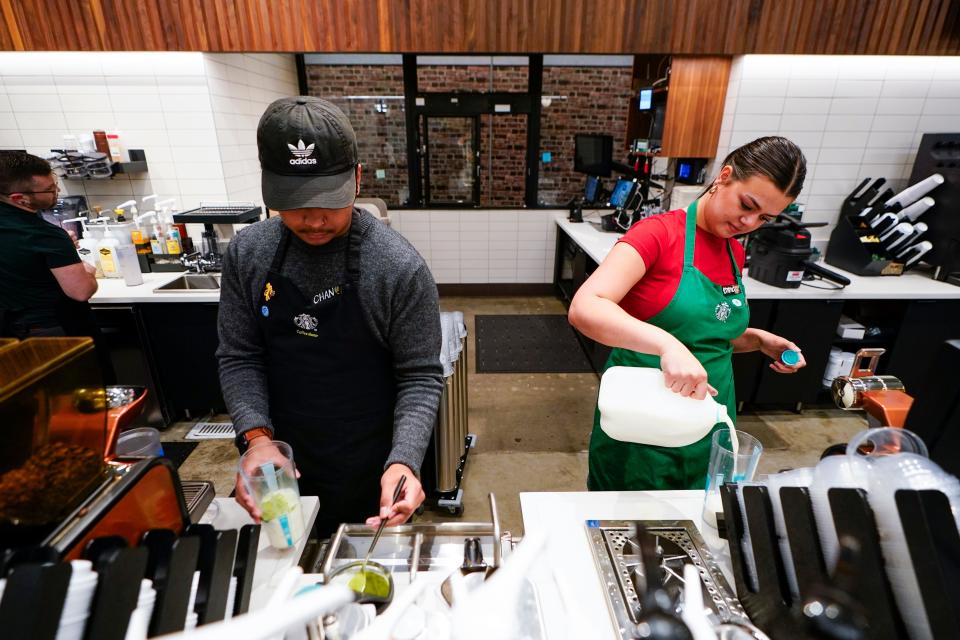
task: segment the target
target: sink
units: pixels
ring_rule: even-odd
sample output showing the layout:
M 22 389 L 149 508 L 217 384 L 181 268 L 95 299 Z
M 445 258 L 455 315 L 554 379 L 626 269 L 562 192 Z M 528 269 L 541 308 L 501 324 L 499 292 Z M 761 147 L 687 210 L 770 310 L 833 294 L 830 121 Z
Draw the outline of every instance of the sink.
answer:
M 168 283 L 154 289 L 154 292 L 163 293 L 191 291 L 200 291 L 219 290 L 220 286 L 220 276 L 211 274 L 185 274 Z

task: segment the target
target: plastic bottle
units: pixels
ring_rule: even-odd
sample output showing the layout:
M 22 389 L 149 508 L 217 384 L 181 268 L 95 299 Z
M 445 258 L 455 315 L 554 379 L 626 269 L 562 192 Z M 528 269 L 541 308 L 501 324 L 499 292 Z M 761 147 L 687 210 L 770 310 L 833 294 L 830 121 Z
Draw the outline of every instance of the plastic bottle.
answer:
M 95 277 L 100 278 L 104 277 L 99 259 L 98 248 L 98 244 L 97 240 L 91 237 L 84 237 L 78 241 L 78 254 L 83 261 L 94 266 L 96 270 Z
M 118 131 L 111 131 L 106 134 L 110 157 L 112 162 L 118 163 L 123 161 L 123 149 Z
M 97 252 L 104 277 L 111 278 L 119 278 L 123 276 L 118 254 L 117 249 L 120 243 L 113 235 L 108 225 L 104 231 L 104 235 L 97 246 Z
M 164 207 L 161 218 L 166 229 L 165 239 L 166 245 L 166 253 L 173 255 L 182 253 L 183 242 L 178 228 L 174 225 L 173 216 L 167 207 Z
M 698 441 L 708 434 L 717 423 L 725 423 L 730 428 L 734 450 L 739 448 L 732 422 L 724 405 L 717 402 L 709 394 L 702 400 L 681 396 L 666 387 L 662 370 L 653 368 L 633 367 L 611 367 L 604 374 L 601 380 L 598 402 L 601 427 L 606 434 L 617 440 L 666 447 L 682 447 Z

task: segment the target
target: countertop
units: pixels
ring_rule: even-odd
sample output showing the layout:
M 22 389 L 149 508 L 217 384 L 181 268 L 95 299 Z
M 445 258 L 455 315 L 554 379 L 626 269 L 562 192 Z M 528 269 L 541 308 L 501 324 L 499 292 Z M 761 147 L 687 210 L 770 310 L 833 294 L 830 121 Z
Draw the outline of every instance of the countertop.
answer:
M 250 602 L 250 610 L 256 610 L 265 606 L 286 570 L 297 565 L 306 545 L 308 538 L 306 534 L 301 537 L 296 546 L 288 549 L 277 549 L 270 546 L 266 532 L 261 532 L 258 548 L 257 559 Z M 216 498 L 215 501 L 219 507 L 219 514 L 210 523 L 218 530 L 236 529 L 253 522 L 248 513 L 232 498 Z M 319 511 L 319 499 L 315 496 L 304 496 L 300 498 L 305 521 L 305 531 L 310 531 Z
M 935 280 L 922 274 L 910 273 L 899 276 L 887 276 L 869 277 L 858 276 L 829 265 L 824 266 L 851 279 L 851 284 L 840 290 L 828 290 L 805 286 L 794 289 L 786 289 L 771 286 L 749 278 L 749 269 L 744 270 L 746 295 L 748 299 L 830 299 L 841 300 L 864 299 L 876 300 L 907 299 L 960 299 L 960 287 Z M 567 220 L 566 214 L 556 214 L 555 219 L 557 226 L 572 239 L 593 260 L 600 264 L 622 234 L 600 231 L 598 222 L 573 223 Z M 833 282 L 819 283 L 815 286 L 833 286 Z
M 603 595 L 604 586 L 595 567 L 585 527 L 586 520 L 693 520 L 724 572 L 732 589 L 733 585 L 726 542 L 720 539 L 713 530 L 703 525 L 701 514 L 704 497 L 704 491 L 646 491 L 642 492 L 588 492 L 520 493 L 520 499 L 525 535 L 540 534 L 548 536 L 548 549 L 545 566 L 534 574 L 549 638 L 618 638 Z
M 89 302 L 94 305 L 143 303 L 152 302 L 211 302 L 215 303 L 219 301 L 219 290 L 190 290 L 158 293 L 153 290 L 181 276 L 184 272 L 143 273 L 143 284 L 135 286 L 127 286 L 122 278 L 98 278 L 98 290 L 91 298 Z

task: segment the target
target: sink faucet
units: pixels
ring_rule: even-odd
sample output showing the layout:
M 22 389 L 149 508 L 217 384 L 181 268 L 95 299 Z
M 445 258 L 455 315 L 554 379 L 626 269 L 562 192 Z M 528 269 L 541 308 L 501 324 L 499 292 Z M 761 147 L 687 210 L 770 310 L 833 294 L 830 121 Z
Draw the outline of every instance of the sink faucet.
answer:
M 215 269 L 219 269 L 219 261 L 209 259 L 203 256 L 197 251 L 192 253 L 180 256 L 180 262 L 187 270 L 199 274 L 204 273 L 211 268 Z

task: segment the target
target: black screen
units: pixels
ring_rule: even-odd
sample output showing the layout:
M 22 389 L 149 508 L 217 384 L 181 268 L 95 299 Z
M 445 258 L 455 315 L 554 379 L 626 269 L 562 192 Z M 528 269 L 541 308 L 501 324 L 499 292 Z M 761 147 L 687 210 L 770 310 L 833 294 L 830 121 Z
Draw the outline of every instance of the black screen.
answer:
M 577 134 L 575 138 L 575 146 L 574 169 L 579 172 L 597 176 L 610 177 L 612 169 L 613 136 L 599 135 Z

